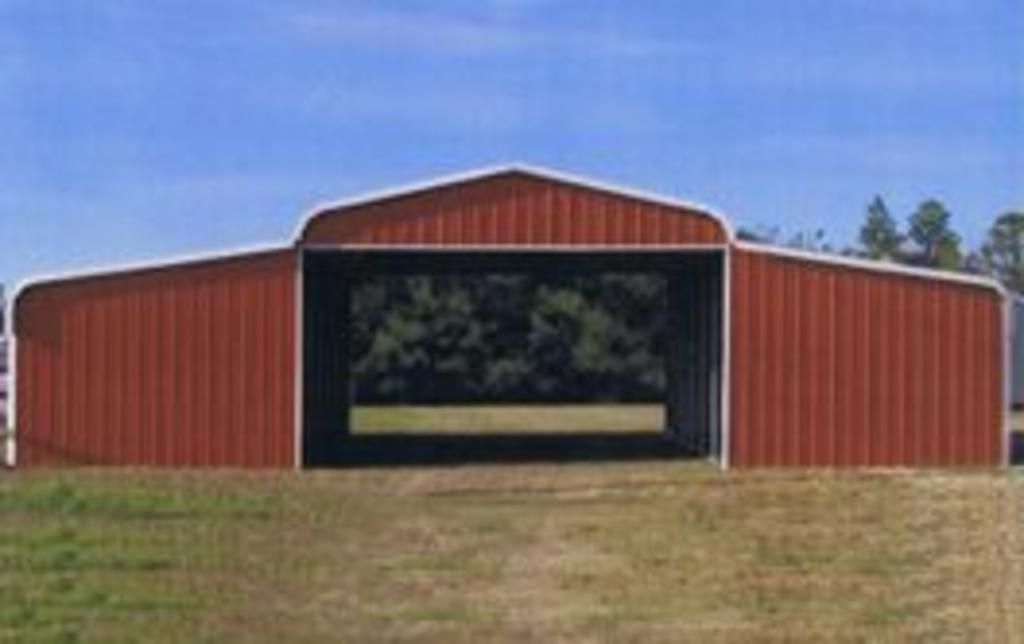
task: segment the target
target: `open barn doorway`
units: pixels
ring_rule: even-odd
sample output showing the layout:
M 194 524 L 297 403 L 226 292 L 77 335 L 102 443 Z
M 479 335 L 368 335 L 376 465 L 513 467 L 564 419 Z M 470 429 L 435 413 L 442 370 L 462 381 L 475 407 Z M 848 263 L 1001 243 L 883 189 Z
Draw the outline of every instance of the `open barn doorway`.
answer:
M 308 465 L 382 465 L 433 463 L 718 458 L 721 442 L 723 254 L 720 250 L 654 251 L 467 251 L 318 249 L 303 251 L 303 464 Z M 593 325 L 624 324 L 642 337 L 629 342 L 604 328 L 581 338 L 578 320 L 559 307 L 588 309 L 588 300 L 604 298 L 600 318 Z

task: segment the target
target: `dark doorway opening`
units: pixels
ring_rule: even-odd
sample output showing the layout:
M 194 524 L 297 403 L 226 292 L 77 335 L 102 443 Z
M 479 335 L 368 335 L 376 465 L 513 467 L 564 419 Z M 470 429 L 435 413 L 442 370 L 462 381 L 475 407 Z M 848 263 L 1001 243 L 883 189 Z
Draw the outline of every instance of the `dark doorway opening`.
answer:
M 303 261 L 303 403 L 303 461 L 306 466 L 427 464 L 482 462 L 555 462 L 717 457 L 720 447 L 723 255 L 720 250 L 657 251 L 355 250 L 305 250 Z M 451 349 L 444 357 L 463 362 L 440 369 L 427 358 L 402 355 L 402 347 L 393 347 L 391 358 L 414 366 L 414 374 L 387 364 L 365 365 L 368 327 L 382 320 L 367 320 L 363 288 L 372 283 L 383 305 L 377 310 L 388 309 L 388 283 L 409 285 L 403 276 L 428 276 L 450 285 L 472 275 L 479 289 L 500 286 L 501 280 L 529 279 L 535 285 L 565 284 L 581 276 L 592 282 L 597 275 L 619 285 L 657 284 L 659 327 L 650 342 L 663 367 L 656 379 L 628 377 L 629 363 L 638 347 L 620 351 L 621 375 L 605 363 L 597 375 L 573 367 L 565 357 L 547 355 L 566 350 L 569 329 L 540 327 L 550 345 L 529 346 L 533 364 L 515 359 L 515 345 L 473 356 L 459 355 L 460 335 L 470 332 L 459 316 L 472 310 L 437 311 L 450 318 L 450 327 L 439 323 L 429 331 L 453 337 L 435 339 Z M 662 411 L 647 432 L 604 427 L 602 431 L 589 431 L 584 427 L 541 427 L 540 431 L 451 431 L 451 427 L 387 427 L 370 432 L 358 431 L 365 419 L 352 414 L 356 402 L 439 403 L 517 402 L 517 396 L 523 400 L 624 400 L 660 402 Z M 508 377 L 513 387 L 490 386 L 521 367 L 537 379 Z

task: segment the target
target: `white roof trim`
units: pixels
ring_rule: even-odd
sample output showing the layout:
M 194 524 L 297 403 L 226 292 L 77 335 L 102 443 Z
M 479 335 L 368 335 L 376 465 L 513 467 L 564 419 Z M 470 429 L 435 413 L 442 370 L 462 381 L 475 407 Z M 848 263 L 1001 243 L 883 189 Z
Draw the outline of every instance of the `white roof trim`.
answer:
M 146 260 L 105 265 L 96 265 L 77 269 L 33 275 L 16 283 L 7 304 L 7 333 L 14 334 L 14 314 L 19 297 L 29 288 L 56 283 L 83 279 L 120 276 L 125 274 L 178 267 L 201 263 L 235 259 L 249 255 L 291 250 L 291 245 L 272 244 L 271 243 L 241 246 L 219 250 L 175 255 L 155 260 Z
M 324 212 L 354 207 L 475 180 L 512 172 L 517 172 L 537 177 L 670 207 L 700 212 L 721 225 L 730 241 L 735 239 L 734 231 L 727 218 L 716 209 L 705 205 L 653 192 L 640 190 L 581 176 L 523 163 L 510 163 L 484 167 L 460 173 L 451 174 L 431 179 L 365 193 L 338 200 L 319 203 L 308 209 L 301 219 L 294 235 L 296 242 L 301 242 L 304 232 L 313 219 Z
M 742 241 L 735 241 L 734 246 L 741 250 L 816 263 L 840 266 L 860 270 L 949 282 L 992 289 L 1005 298 L 1008 293 L 1001 283 L 989 277 L 940 270 L 832 254 L 808 251 Z

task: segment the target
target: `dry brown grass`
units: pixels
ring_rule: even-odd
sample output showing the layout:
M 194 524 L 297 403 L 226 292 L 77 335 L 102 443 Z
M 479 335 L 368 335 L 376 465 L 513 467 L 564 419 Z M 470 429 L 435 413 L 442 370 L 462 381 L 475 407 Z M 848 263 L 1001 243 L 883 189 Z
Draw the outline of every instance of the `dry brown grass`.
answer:
M 15 473 L 0 477 L 0 640 L 173 641 L 427 641 L 431 642 L 528 641 L 728 641 L 1020 641 L 1024 636 L 1019 610 L 1024 576 L 1024 479 L 1011 472 L 721 473 L 701 463 L 647 463 L 426 467 L 293 473 L 93 471 Z

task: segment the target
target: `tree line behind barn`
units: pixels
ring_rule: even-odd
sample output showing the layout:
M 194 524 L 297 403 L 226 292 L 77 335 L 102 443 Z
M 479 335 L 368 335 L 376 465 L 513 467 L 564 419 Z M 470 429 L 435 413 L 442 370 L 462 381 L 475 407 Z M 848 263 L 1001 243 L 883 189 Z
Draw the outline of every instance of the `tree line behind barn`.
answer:
M 990 226 L 981 245 L 974 249 L 965 248 L 962 235 L 957 232 L 950 210 L 939 199 L 927 199 L 905 218 L 905 227 L 895 218 L 883 197 L 877 195 L 867 207 L 855 246 L 836 246 L 829 241 L 826 230 L 802 231 L 785 235 L 777 228 L 762 230 L 740 229 L 740 238 L 802 249 L 897 263 L 913 266 L 991 276 L 999 281 L 1012 293 L 1024 295 L 1024 211 L 1009 211 L 997 217 Z

